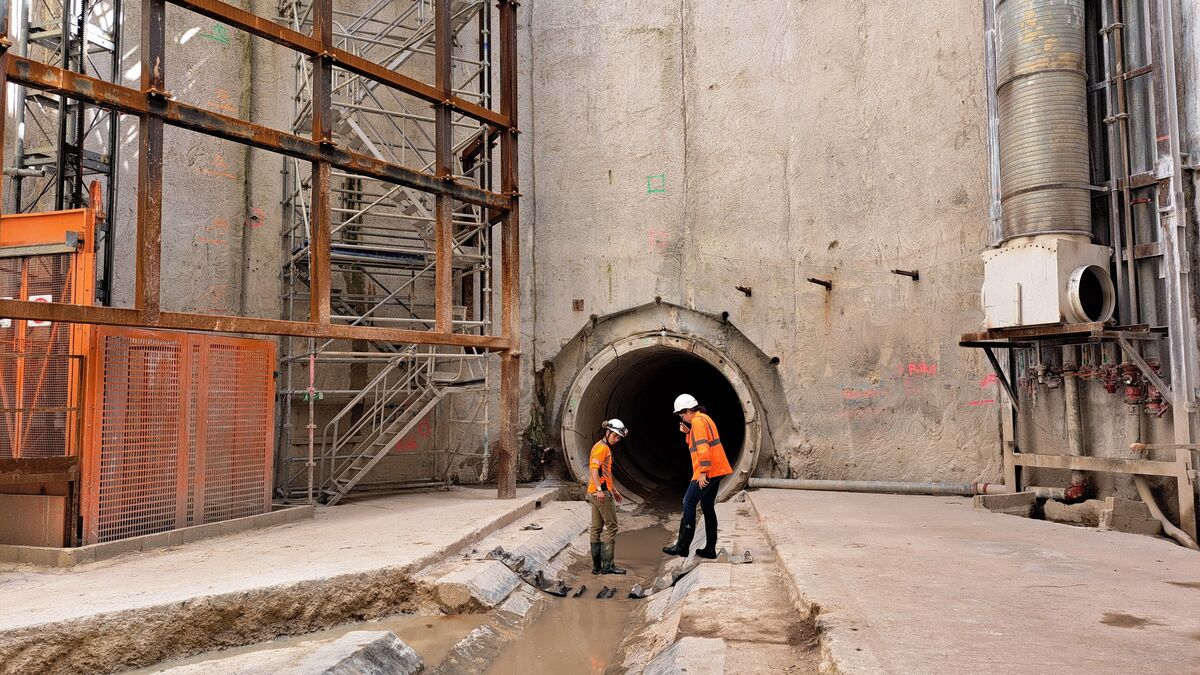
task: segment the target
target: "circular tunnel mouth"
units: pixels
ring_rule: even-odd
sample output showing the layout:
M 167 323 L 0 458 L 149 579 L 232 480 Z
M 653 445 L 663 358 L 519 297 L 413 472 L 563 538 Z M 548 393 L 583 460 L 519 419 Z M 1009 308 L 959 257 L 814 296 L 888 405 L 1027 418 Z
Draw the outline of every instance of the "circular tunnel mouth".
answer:
M 690 351 L 666 346 L 655 346 L 629 352 L 601 367 L 598 372 L 584 374 L 591 376 L 575 407 L 574 428 L 582 447 L 588 448 L 601 437 L 600 427 L 605 419 L 620 418 L 630 429 L 630 435 L 614 449 L 614 480 L 625 490 L 648 500 L 658 500 L 677 496 L 685 490 L 692 474 L 690 454 L 679 428 L 680 418 L 673 413 L 673 401 L 679 394 L 688 393 L 696 397 L 716 423 L 730 465 L 736 468 L 746 441 L 746 416 L 739 393 L 721 370 Z

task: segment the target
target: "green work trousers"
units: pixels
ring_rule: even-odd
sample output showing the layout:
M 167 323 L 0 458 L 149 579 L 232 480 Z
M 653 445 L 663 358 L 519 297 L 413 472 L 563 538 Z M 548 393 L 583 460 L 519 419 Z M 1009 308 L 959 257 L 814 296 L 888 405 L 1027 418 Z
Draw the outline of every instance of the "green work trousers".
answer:
M 614 544 L 618 528 L 616 506 L 612 492 L 604 494 L 604 500 L 597 499 L 597 493 L 589 494 L 588 499 L 592 507 L 592 515 L 589 530 L 590 539 L 592 543 Z

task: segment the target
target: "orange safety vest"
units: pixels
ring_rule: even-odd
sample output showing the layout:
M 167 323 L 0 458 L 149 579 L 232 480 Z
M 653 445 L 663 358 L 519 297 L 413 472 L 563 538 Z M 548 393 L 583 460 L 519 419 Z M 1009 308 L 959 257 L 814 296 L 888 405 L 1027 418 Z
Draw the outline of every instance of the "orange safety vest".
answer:
M 598 470 L 600 485 L 595 484 L 592 480 L 590 470 L 589 470 L 588 493 L 594 493 L 603 488 L 609 491 L 613 491 L 612 464 L 612 453 L 608 445 L 603 441 L 599 441 L 593 447 L 590 454 L 589 469 Z
M 691 480 L 696 481 L 703 472 L 709 479 L 731 474 L 732 469 L 728 461 L 714 421 L 707 414 L 699 412 L 693 418 L 686 440 L 690 450 L 693 472 Z

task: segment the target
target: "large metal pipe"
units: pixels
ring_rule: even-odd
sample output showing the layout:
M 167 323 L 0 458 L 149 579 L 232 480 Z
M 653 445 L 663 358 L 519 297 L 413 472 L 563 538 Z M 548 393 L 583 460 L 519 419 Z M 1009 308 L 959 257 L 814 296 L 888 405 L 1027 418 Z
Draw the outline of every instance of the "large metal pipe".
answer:
M 997 34 L 997 89 L 1002 217 L 1001 238 L 1004 243 L 1019 237 L 1049 234 L 1091 236 L 1085 54 L 1084 0 L 999 0 L 996 10 Z
M 750 478 L 747 485 L 751 488 L 785 489 L 871 493 L 923 495 L 970 496 L 982 494 L 1003 494 L 1009 492 L 1005 484 L 989 483 L 954 483 L 834 480 Z
M 1084 433 L 1080 403 L 1077 371 L 1069 370 L 1063 373 L 1066 423 L 1069 454 L 1076 457 L 1084 455 Z M 1082 471 L 1072 470 L 1069 477 L 1070 485 L 1066 492 L 1066 497 L 1071 500 L 1081 498 L 1084 494 L 1086 487 L 1086 480 Z

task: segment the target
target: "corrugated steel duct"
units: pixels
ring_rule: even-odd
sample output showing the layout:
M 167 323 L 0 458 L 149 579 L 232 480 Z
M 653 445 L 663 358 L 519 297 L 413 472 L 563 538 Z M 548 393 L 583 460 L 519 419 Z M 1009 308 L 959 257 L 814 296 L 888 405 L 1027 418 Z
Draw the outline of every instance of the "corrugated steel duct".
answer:
M 1021 236 L 1045 234 L 1073 234 L 1091 237 L 1086 93 L 1084 0 L 999 0 L 997 7 L 997 89 L 1002 212 L 1002 243 Z

